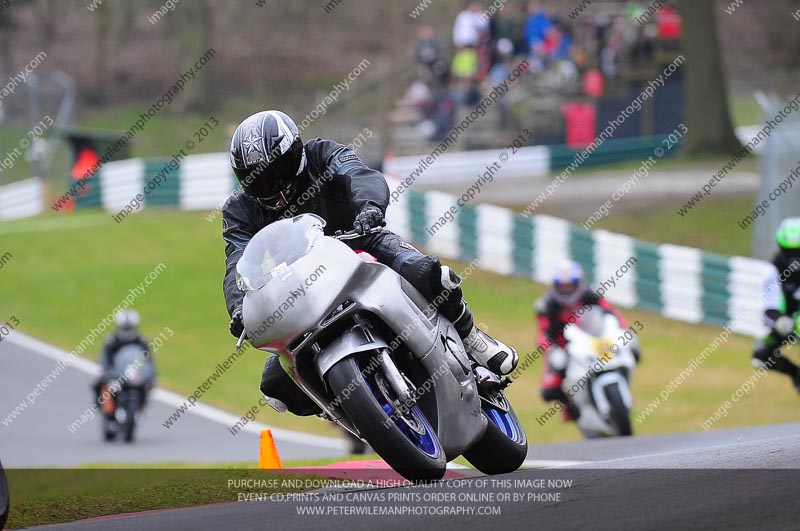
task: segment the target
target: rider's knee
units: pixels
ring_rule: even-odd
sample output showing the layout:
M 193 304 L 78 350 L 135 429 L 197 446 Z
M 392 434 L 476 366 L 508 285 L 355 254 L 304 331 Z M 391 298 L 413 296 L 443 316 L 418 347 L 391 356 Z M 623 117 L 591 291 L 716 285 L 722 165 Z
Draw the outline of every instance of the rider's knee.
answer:
M 779 353 L 779 346 L 777 348 L 773 345 L 763 341 L 757 341 L 753 348 L 752 356 L 753 364 L 758 367 L 770 361 L 772 357 L 778 350 Z
M 290 412 L 299 416 L 315 415 L 322 412 L 319 406 L 297 387 L 295 383 L 283 368 L 277 355 L 271 355 L 267 360 L 263 369 L 259 390 L 265 395 L 282 401 Z
M 566 396 L 561 387 L 541 387 L 541 396 L 544 401 L 556 401 L 565 400 Z

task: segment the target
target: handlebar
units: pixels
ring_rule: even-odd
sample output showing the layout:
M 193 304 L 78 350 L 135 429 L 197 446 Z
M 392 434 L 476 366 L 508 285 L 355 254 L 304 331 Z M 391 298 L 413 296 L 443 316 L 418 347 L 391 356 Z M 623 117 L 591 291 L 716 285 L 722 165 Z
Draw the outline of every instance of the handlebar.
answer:
M 343 231 L 339 230 L 334 233 L 333 237 L 341 241 L 350 240 L 356 239 L 367 235 L 381 232 L 384 230 L 381 226 L 372 228 L 364 234 L 362 234 L 355 229 L 348 231 Z

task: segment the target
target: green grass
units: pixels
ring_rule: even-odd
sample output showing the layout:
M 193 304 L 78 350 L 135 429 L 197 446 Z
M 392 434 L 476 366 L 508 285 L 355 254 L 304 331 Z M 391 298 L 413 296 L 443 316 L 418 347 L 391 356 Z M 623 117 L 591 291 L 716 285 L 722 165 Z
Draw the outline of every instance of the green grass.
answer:
M 71 217 L 97 225 L 22 233 L 13 230 L 70 218 L 51 216 L 42 220 L 0 223 L 3 251 L 10 251 L 15 257 L 0 270 L 0 321 L 16 316 L 22 330 L 71 350 L 160 262 L 167 267 L 134 304 L 142 314 L 144 332 L 152 337 L 168 326 L 175 334 L 155 355 L 162 385 L 184 395 L 193 392 L 233 349 L 234 340 L 229 334 L 221 287 L 224 255 L 219 223 L 206 221 L 203 213 L 182 213 L 152 209 L 115 224 L 105 213 L 88 213 Z M 635 426 L 638 433 L 659 433 L 694 430 L 752 374 L 749 358 L 752 339 L 735 335 L 721 347 L 646 421 Z M 717 336 L 719 329 L 673 321 L 649 312 L 626 311 L 630 320 L 639 319 L 644 327 L 641 337 L 644 360 L 632 380 L 637 412 L 660 393 L 681 370 Z M 465 294 L 479 322 L 483 322 L 490 333 L 511 343 L 522 353 L 533 351 L 536 329 L 531 306 L 544 287 L 522 278 L 509 278 L 478 271 L 465 282 Z M 768 375 L 745 400 L 740 401 L 719 426 L 739 426 L 796 420 L 796 397 L 783 377 Z M 265 355 L 251 349 L 203 395 L 202 400 L 241 415 L 259 399 L 258 383 Z M 537 361 L 510 389 L 510 396 L 528 430 L 531 443 L 580 439 L 575 426 L 553 419 L 541 426 L 536 420 L 548 406 L 540 400 L 538 385 L 541 364 Z M 333 435 L 337 432 L 327 422 L 266 412 L 259 419 L 277 426 Z M 99 339 L 89 351 L 92 358 L 100 349 Z M 456 271 L 464 270 L 464 264 L 452 264 Z M 701 217 L 686 226 L 699 224 Z
M 239 493 L 269 494 L 298 492 L 309 489 L 301 485 L 304 479 L 314 479 L 310 475 L 300 478 L 291 474 L 270 471 L 231 469 L 205 470 L 207 469 L 153 469 L 143 468 L 134 470 L 70 469 L 56 470 L 16 469 L 7 471 L 12 504 L 7 524 L 10 529 L 66 522 L 109 515 L 237 501 Z M 229 481 L 248 479 L 264 481 L 253 488 Z
M 627 213 L 608 216 L 597 223 L 593 228 L 627 234 L 641 240 L 663 243 L 669 243 L 700 248 L 710 252 L 730 255 L 749 256 L 752 242 L 753 226 L 741 230 L 737 222 L 751 211 L 754 201 L 752 197 L 719 198 L 710 198 L 700 203 L 685 216 L 679 216 L 676 212 L 683 204 L 665 204 L 660 208 L 646 212 Z
M 302 485 L 306 479 L 321 480 L 320 476 L 298 476 L 291 472 L 267 471 L 257 470 L 258 464 L 253 461 L 230 463 L 188 463 L 180 462 L 137 465 L 136 469 L 114 463 L 96 463 L 76 469 L 14 469 L 6 471 L 13 501 L 8 525 L 17 528 L 58 523 L 122 513 L 195 506 L 236 501 L 240 492 L 273 493 L 288 493 L 306 491 L 314 485 Z M 342 459 L 291 460 L 283 463 L 285 469 L 314 466 L 327 466 Z M 254 479 L 271 482 L 264 488 L 239 487 L 228 480 Z M 380 459 L 375 453 L 347 458 L 353 460 Z
M 729 98 L 729 107 L 732 120 L 735 126 L 742 126 L 753 125 L 763 123 L 765 119 L 763 110 L 751 95 L 744 97 L 733 97 Z

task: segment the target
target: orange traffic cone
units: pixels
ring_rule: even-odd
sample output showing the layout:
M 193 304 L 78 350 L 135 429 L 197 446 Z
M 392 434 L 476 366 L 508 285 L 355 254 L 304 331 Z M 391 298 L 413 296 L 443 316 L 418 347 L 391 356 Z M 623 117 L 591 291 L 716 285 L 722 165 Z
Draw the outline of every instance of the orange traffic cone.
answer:
M 273 437 L 269 429 L 261 430 L 260 439 L 259 469 L 282 469 L 282 464 Z

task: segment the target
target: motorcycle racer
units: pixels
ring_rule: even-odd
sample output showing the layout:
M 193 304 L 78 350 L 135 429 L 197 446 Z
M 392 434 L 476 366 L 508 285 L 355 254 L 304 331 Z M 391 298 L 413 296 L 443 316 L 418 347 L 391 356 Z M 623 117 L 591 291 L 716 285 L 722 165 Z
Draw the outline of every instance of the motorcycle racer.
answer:
M 516 366 L 519 357 L 514 349 L 492 338 L 474 325 L 472 313 L 462 297 L 461 278 L 435 256 L 424 255 L 397 235 L 387 230 L 371 234 L 369 229 L 385 226 L 384 215 L 389 202 L 388 186 L 383 174 L 366 166 L 350 148 L 332 141 L 318 138 L 303 143 L 296 125 L 284 112 L 272 110 L 258 112 L 245 119 L 234 132 L 230 148 L 231 165 L 242 190 L 233 192 L 223 207 L 223 238 L 225 242 L 226 268 L 223 286 L 230 322 L 230 332 L 238 338 L 243 332 L 242 305 L 244 293 L 237 288 L 235 274 L 236 265 L 251 237 L 264 227 L 280 219 L 312 212 L 326 221 L 325 234 L 354 229 L 363 236 L 346 243 L 352 247 L 372 254 L 379 262 L 392 268 L 431 301 L 444 294 L 445 301 L 437 307 L 442 315 L 452 322 L 463 341 L 467 353 L 479 364 L 498 374 L 509 374 Z M 271 355 L 265 363 L 260 388 L 275 409 L 306 415 L 317 413 L 319 408 L 300 391 L 282 368 L 277 356 Z
M 788 341 L 797 340 L 796 322 L 800 308 L 800 216 L 783 220 L 776 233 L 776 241 L 779 248 L 771 261 L 773 267 L 764 282 L 763 287 L 765 312 L 764 323 L 771 328 L 769 333 L 755 342 L 752 354 L 753 364 L 787 375 L 798 392 L 800 392 L 800 368 L 781 354 L 781 347 Z
M 562 388 L 566 367 L 566 354 L 563 349 L 568 345 L 562 331 L 568 324 L 576 322 L 580 317 L 580 308 L 585 307 L 597 307 L 616 316 L 622 328 L 628 327 L 623 316 L 606 300 L 585 284 L 583 268 L 575 261 L 566 261 L 558 265 L 553 275 L 550 289 L 534 303 L 534 308 L 538 324 L 538 344 L 548 346 L 545 350 L 545 366 L 541 379 L 541 396 L 546 401 L 560 401 L 564 407 L 561 408 L 565 420 L 572 420 L 575 416 L 568 404 L 567 397 Z M 638 363 L 640 355 L 638 344 L 635 339 L 632 346 L 634 356 Z
M 115 318 L 116 330 L 105 338 L 99 361 L 101 366 L 101 375 L 93 385 L 96 400 L 100 403 L 100 398 L 104 391 L 108 389 L 108 372 L 113 369 L 116 354 L 124 347 L 132 344 L 141 347 L 142 351 L 149 351 L 149 340 L 139 333 L 140 315 L 136 310 L 127 309 L 120 312 Z M 102 401 L 103 410 L 108 418 L 113 418 L 115 405 L 112 397 L 108 400 Z

